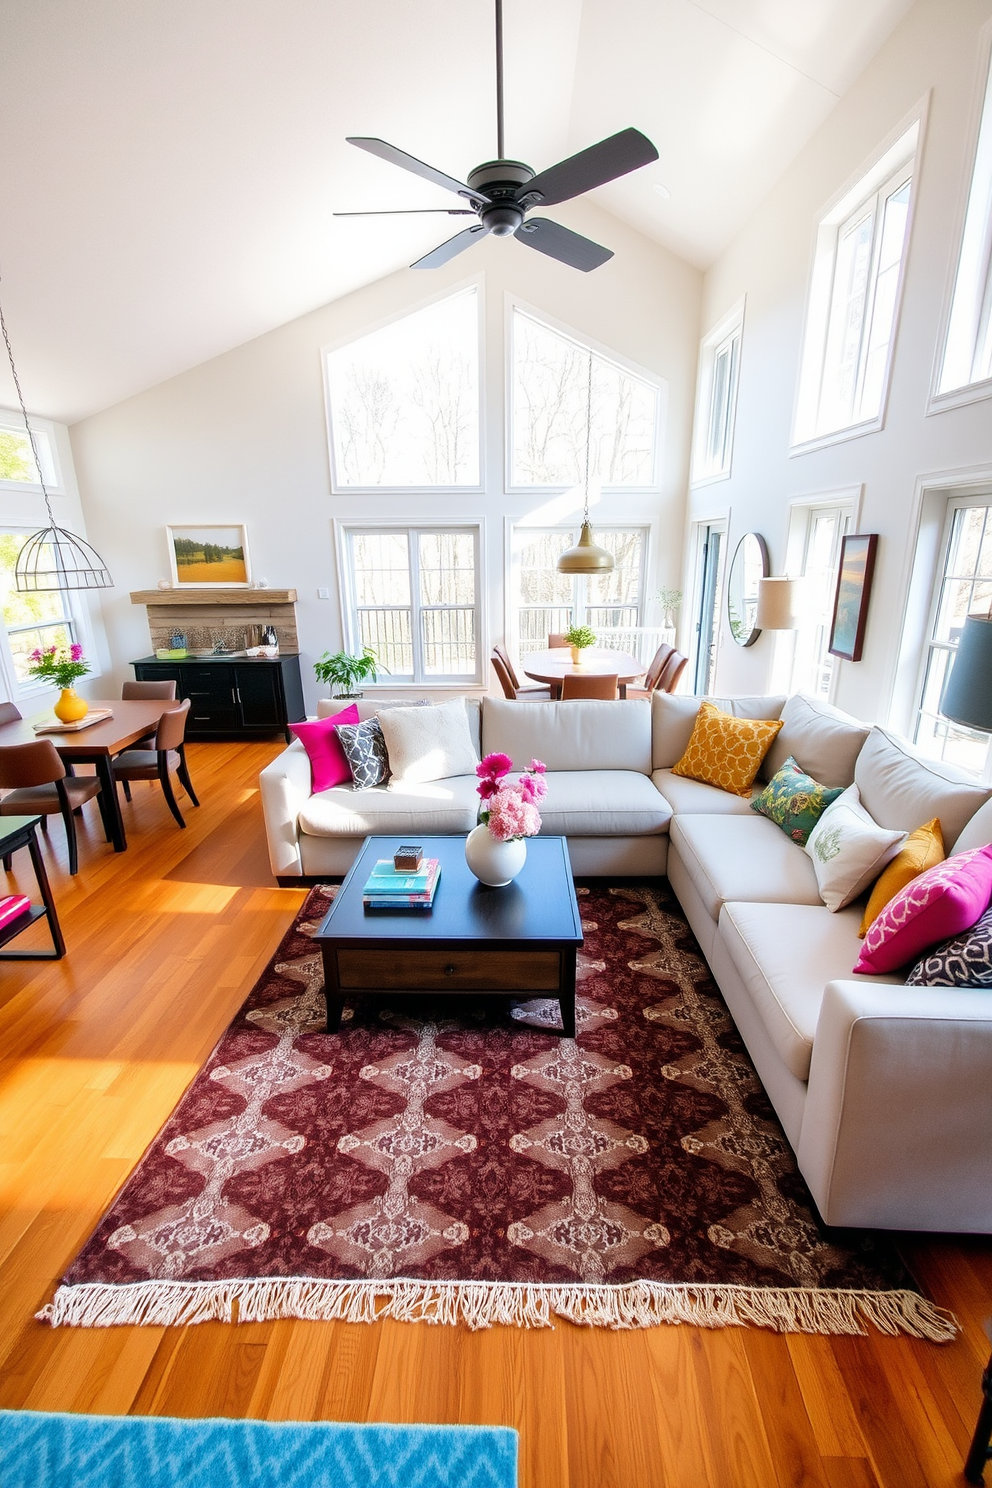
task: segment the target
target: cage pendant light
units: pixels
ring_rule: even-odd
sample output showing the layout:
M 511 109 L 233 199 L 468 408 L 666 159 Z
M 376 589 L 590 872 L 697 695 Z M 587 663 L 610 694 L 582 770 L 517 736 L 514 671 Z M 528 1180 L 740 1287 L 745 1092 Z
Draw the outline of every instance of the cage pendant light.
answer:
M 33 430 L 29 420 L 15 364 L 3 311 L 0 303 L 0 324 L 12 375 L 49 519 L 49 526 L 31 535 L 22 546 L 15 565 L 15 589 L 20 592 L 87 590 L 113 587 L 113 580 L 102 558 L 88 542 L 56 524 Z
M 561 554 L 557 564 L 557 571 L 568 574 L 604 574 L 613 571 L 615 561 L 613 555 L 595 542 L 589 519 L 592 371 L 592 355 L 590 351 L 588 361 L 587 384 L 587 410 L 586 423 L 583 521 L 579 538 L 576 544 Z

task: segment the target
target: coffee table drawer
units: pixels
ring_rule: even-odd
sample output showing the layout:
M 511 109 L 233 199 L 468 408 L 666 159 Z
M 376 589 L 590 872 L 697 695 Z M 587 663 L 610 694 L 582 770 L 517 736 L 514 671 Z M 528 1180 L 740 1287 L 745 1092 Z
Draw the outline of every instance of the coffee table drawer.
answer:
M 396 990 L 428 990 L 545 991 L 557 993 L 561 975 L 560 957 L 558 952 L 516 951 L 499 952 L 426 950 L 341 950 L 336 951 L 339 985 L 343 989 Z

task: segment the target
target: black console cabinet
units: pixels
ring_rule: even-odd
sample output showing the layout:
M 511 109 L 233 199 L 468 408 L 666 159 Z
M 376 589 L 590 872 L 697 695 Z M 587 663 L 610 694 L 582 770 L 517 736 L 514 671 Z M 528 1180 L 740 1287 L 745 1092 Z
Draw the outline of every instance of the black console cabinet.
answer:
M 186 731 L 187 738 L 260 737 L 281 731 L 289 741 L 288 724 L 304 719 L 305 712 L 298 654 L 288 654 L 273 658 L 230 657 L 218 656 L 170 660 L 148 657 L 132 662 L 137 681 L 175 679 L 178 698 L 192 701 Z

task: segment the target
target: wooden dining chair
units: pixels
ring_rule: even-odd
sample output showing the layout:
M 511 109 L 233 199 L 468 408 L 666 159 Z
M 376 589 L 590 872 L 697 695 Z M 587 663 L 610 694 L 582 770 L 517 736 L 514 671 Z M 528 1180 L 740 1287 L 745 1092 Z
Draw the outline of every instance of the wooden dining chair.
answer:
M 506 698 L 512 700 L 548 700 L 551 696 L 550 689 L 539 684 L 517 687 L 514 682 L 515 674 L 499 651 L 494 647 L 490 660 Z
M 170 775 L 175 772 L 194 806 L 200 806 L 190 779 L 185 756 L 184 739 L 187 716 L 190 708 L 190 699 L 185 699 L 177 706 L 164 711 L 159 721 L 153 749 L 132 749 L 121 754 L 113 762 L 114 778 L 122 782 L 126 800 L 131 801 L 130 782 L 138 780 L 159 780 L 168 806 L 180 827 L 185 828 L 186 824 L 175 798 Z
M 673 693 L 688 663 L 688 657 L 677 651 L 673 651 L 664 664 L 655 690 L 668 693 Z
M 675 655 L 675 648 L 669 644 L 663 642 L 658 648 L 645 674 L 642 686 L 635 688 L 628 686 L 626 694 L 628 698 L 649 698 L 652 692 L 656 690 L 664 668 L 670 656 Z
M 548 649 L 554 649 L 567 648 L 569 644 L 563 633 L 549 633 L 548 638 Z
M 503 646 L 498 643 L 493 644 L 493 654 L 499 658 L 509 677 L 516 699 L 524 698 L 549 700 L 551 696 L 551 690 L 548 685 L 535 682 L 521 683 L 508 653 Z
M 97 796 L 107 840 L 111 840 L 108 804 L 103 798 L 99 779 L 94 775 L 77 777 L 69 776 L 53 742 L 48 738 L 0 748 L 0 788 L 8 791 L 0 801 L 0 815 L 42 815 L 43 830 L 47 831 L 47 816 L 61 813 L 65 825 L 70 876 L 78 871 L 78 851 L 74 815 L 90 799 Z
M 600 674 L 584 676 L 573 674 L 564 674 L 561 686 L 561 701 L 578 698 L 588 698 L 608 700 L 616 700 L 618 693 L 618 674 Z

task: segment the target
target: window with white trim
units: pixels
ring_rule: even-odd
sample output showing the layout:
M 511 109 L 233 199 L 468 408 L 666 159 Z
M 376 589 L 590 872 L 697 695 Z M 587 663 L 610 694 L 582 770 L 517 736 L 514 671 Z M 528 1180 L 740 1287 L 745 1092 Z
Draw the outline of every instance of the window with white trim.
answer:
M 553 487 L 566 488 L 585 482 L 586 431 L 588 422 L 590 478 L 600 486 L 618 489 L 644 489 L 656 485 L 660 387 L 616 361 L 515 307 L 511 324 L 511 384 L 510 483 L 513 488 Z
M 41 483 L 23 416 L 14 410 L 0 409 L 0 489 L 23 492 L 26 487 L 40 489 Z M 45 484 L 50 492 L 62 490 L 62 485 L 55 445 L 53 426 L 46 420 L 40 420 L 32 416 L 31 423 Z
M 0 531 L 0 627 L 0 661 L 13 697 L 39 690 L 39 684 L 27 674 L 30 656 L 35 649 L 45 649 L 53 645 L 66 646 L 80 639 L 77 623 L 70 607 L 68 596 L 61 591 L 17 592 L 15 585 L 15 567 L 20 550 L 31 533 L 7 529 Z
M 861 432 L 881 424 L 897 325 L 910 220 L 920 124 L 918 119 L 822 219 L 818 227 L 803 347 L 793 444 L 798 445 L 851 430 Z
M 518 655 L 522 657 L 547 647 L 549 634 L 565 632 L 571 625 L 588 625 L 609 644 L 609 633 L 631 631 L 641 626 L 647 534 L 644 527 L 603 528 L 596 524 L 595 541 L 614 555 L 615 566 L 611 573 L 595 576 L 561 574 L 557 570 L 558 557 L 578 540 L 578 528 L 540 529 L 518 526 L 513 533 L 513 605 Z M 629 642 L 615 649 L 635 650 Z
M 333 488 L 336 492 L 369 489 L 477 489 L 480 482 L 479 332 L 480 296 L 474 287 L 427 306 L 325 354 L 326 380 Z
M 952 300 L 937 392 L 944 394 L 992 379 L 992 68 L 989 64 L 981 121 L 956 273 Z
M 923 666 L 915 738 L 918 747 L 928 756 L 945 760 L 979 777 L 986 773 L 990 755 L 990 735 L 944 719 L 940 712 L 940 701 L 967 615 L 971 613 L 988 613 L 992 604 L 992 508 L 987 498 L 950 500 L 942 547 L 940 571 L 935 585 Z
M 479 577 L 480 535 L 479 526 L 391 526 L 348 524 L 340 528 L 347 650 L 358 653 L 367 646 L 374 652 L 388 683 L 445 684 L 481 682 L 480 641 L 482 634 L 481 585 Z
M 731 472 L 732 453 L 743 326 L 744 304 L 738 307 L 705 337 L 701 344 L 695 433 L 693 444 L 693 480 L 694 484 L 726 478 Z
M 796 629 L 791 684 L 791 690 L 804 692 L 829 700 L 837 659 L 828 650 L 842 539 L 851 529 L 852 505 L 829 504 L 822 507 L 808 507 L 798 513 L 806 522 L 800 572 L 805 581 L 803 600 L 803 624 Z

